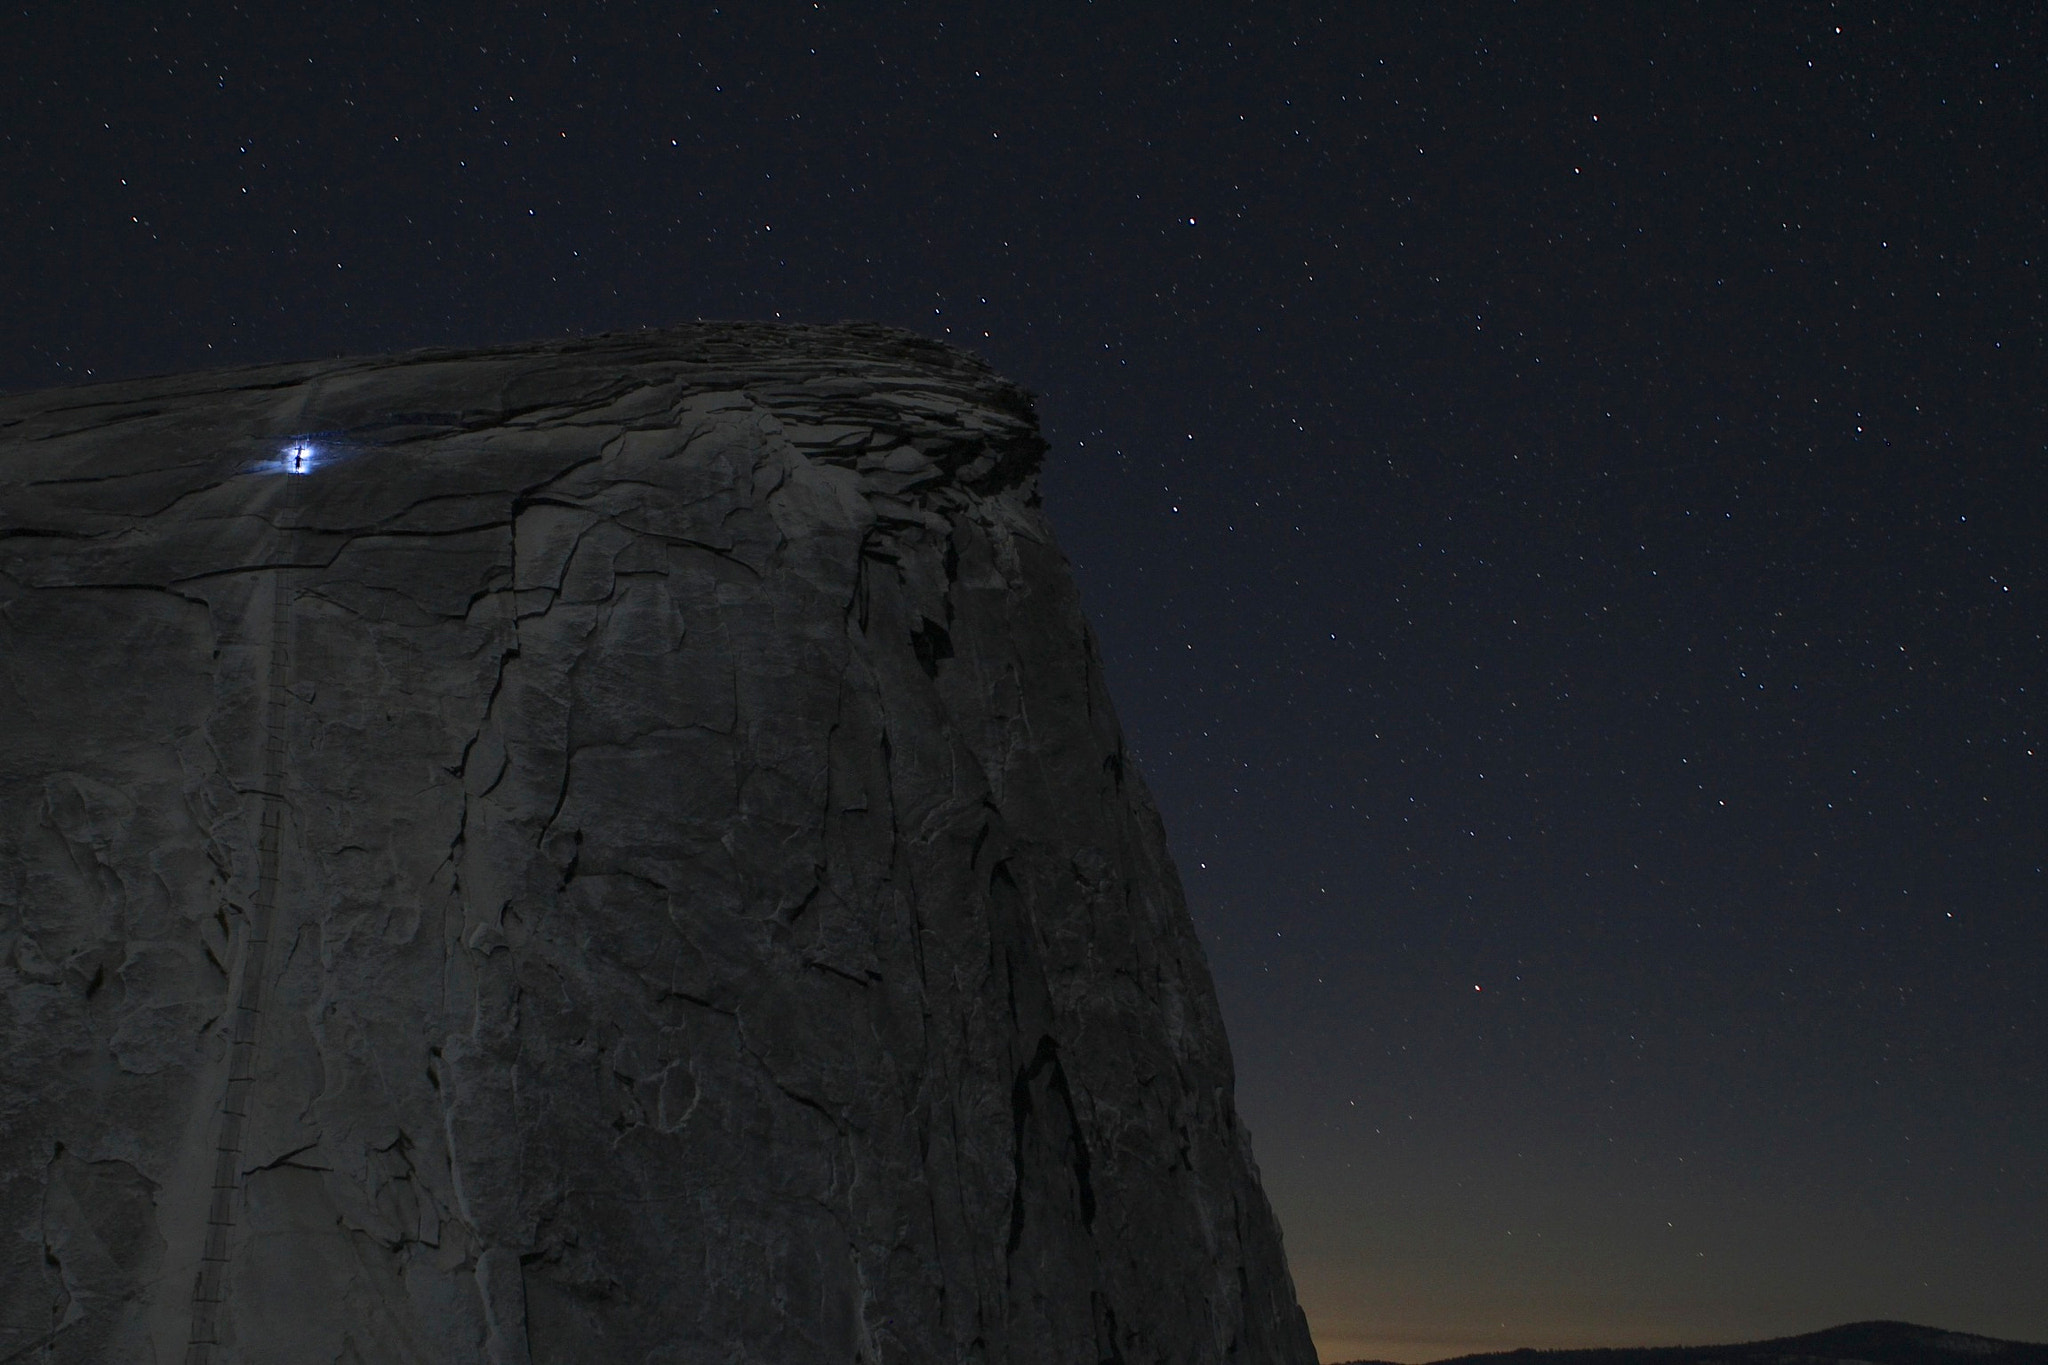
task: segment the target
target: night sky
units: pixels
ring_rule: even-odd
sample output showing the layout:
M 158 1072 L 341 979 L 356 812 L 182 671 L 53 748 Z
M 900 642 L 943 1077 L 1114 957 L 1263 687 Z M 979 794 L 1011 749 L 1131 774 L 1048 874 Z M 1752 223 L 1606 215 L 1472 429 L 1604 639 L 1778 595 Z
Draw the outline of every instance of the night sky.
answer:
M 1042 397 L 1048 509 L 1078 574 L 1133 747 L 1165 815 L 1238 1057 L 1240 1099 L 1324 1358 L 1430 1359 L 1470 1349 L 1748 1339 L 1880 1316 L 2037 1341 L 2048 1335 L 2048 689 L 2043 253 L 2048 251 L 2048 12 L 2037 5 L 586 4 L 192 6 L 15 3 L 0 21 L 0 388 L 436 344 L 484 344 L 708 318 L 877 319 L 969 346 Z

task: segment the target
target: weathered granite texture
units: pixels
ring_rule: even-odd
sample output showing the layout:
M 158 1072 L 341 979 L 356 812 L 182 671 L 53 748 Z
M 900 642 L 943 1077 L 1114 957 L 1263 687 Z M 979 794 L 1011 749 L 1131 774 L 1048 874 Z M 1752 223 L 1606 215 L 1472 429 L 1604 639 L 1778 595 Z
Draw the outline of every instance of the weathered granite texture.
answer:
M 1041 444 L 1026 396 L 965 355 L 886 329 L 704 325 L 593 340 L 207 373 L 0 398 L 0 1362 L 1311 1362 L 1314 1357 L 1232 1097 L 1232 1069 L 1211 985 L 1153 809 L 1125 755 L 1074 589 L 1034 495 Z M 288 473 L 280 454 L 307 433 L 309 473 Z

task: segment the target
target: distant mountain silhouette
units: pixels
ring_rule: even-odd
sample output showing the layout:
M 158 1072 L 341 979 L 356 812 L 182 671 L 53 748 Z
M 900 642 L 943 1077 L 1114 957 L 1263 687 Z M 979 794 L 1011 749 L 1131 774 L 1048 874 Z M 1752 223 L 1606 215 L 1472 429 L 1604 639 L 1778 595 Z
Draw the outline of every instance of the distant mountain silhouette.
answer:
M 1460 1356 L 1433 1365 L 2048 1365 L 2048 1344 L 2014 1342 L 1900 1322 L 1874 1321 L 1849 1324 L 1803 1335 L 1730 1345 L 1639 1348 L 1521 1350 Z M 1383 1362 L 1361 1361 L 1351 1365 L 1387 1365 Z

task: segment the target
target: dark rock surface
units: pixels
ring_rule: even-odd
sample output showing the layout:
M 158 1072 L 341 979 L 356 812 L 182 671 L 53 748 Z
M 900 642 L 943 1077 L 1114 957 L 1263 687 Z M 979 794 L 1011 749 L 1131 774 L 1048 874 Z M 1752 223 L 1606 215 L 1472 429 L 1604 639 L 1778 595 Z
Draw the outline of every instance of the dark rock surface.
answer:
M 0 398 L 0 1361 L 485 1362 L 1314 1361 L 1242 1126 L 1217 1004 L 1154 811 L 1124 752 L 1067 569 L 1036 506 L 1039 440 L 1027 397 L 964 355 L 885 329 L 705 325 L 566 343 L 263 367 Z
M 1475 1354 L 1452 1358 L 1435 1365 L 2048 1365 L 2048 1345 L 2011 1341 L 1893 1321 L 1870 1321 L 1854 1323 L 1796 1336 L 1717 1346 L 1532 1350 Z M 1382 1365 L 1378 1362 L 1352 1362 L 1356 1365 Z

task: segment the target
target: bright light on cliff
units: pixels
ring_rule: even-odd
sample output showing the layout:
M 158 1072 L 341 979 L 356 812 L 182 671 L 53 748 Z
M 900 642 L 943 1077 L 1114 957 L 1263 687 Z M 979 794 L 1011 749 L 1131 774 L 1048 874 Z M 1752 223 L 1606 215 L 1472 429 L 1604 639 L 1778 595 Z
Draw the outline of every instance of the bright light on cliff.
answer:
M 250 466 L 250 472 L 268 475 L 311 475 L 342 458 L 347 451 L 343 448 L 321 442 L 311 435 L 289 437 L 274 449 L 274 454 Z

